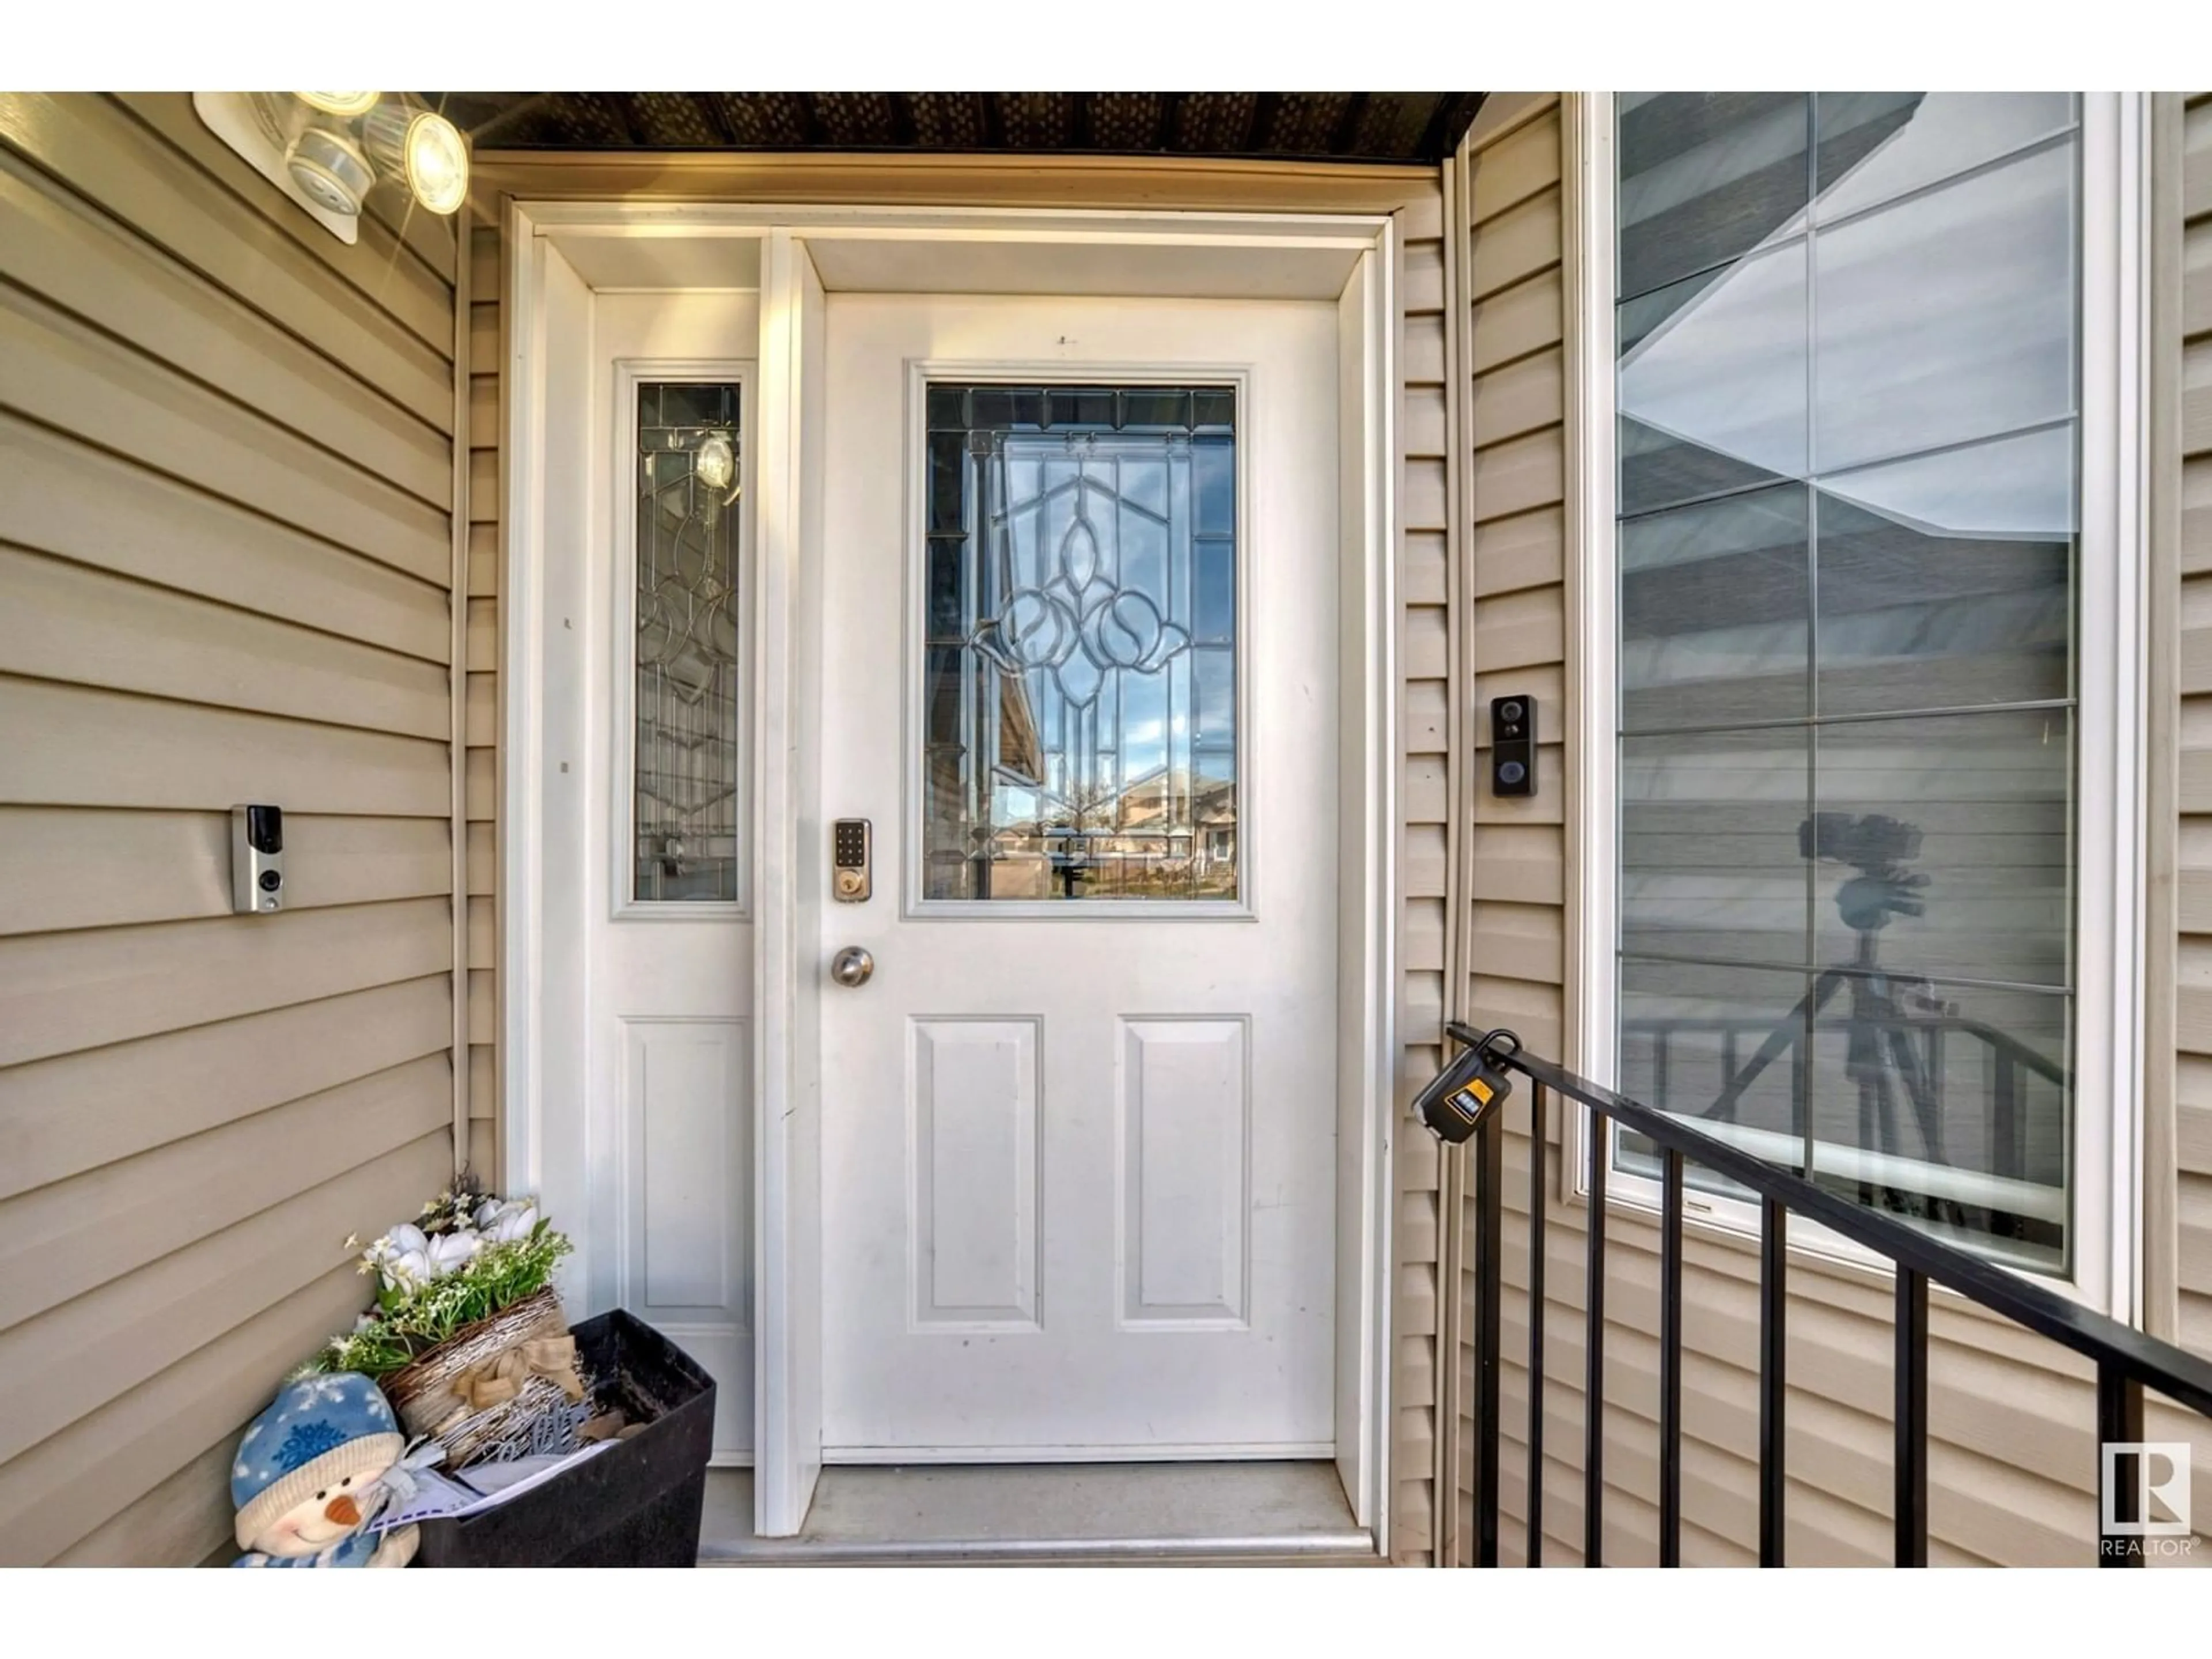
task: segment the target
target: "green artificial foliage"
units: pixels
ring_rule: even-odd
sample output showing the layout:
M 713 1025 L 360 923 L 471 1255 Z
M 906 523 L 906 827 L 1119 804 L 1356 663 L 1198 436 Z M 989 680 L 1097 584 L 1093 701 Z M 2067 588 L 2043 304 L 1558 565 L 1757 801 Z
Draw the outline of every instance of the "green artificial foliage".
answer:
M 496 1314 L 543 1289 L 551 1279 L 556 1266 L 574 1249 L 568 1238 L 540 1218 L 525 1237 L 485 1245 L 473 1258 L 451 1273 L 410 1290 L 386 1284 L 380 1291 L 377 1309 L 350 1332 L 340 1334 L 295 1372 L 292 1377 L 352 1371 L 379 1377 L 400 1369 L 465 1328 Z M 362 1272 L 375 1271 L 373 1261 L 364 1261 Z

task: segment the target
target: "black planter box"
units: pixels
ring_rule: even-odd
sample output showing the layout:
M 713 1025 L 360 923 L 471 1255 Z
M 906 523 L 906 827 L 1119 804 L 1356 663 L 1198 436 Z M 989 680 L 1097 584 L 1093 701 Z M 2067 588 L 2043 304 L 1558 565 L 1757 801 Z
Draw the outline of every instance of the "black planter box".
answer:
M 599 1382 L 597 1399 L 647 1426 L 507 1504 L 471 1517 L 424 1521 L 416 1565 L 432 1567 L 689 1566 L 696 1565 L 714 1411 L 715 1383 L 695 1361 L 654 1329 L 621 1310 L 574 1325 L 580 1367 Z

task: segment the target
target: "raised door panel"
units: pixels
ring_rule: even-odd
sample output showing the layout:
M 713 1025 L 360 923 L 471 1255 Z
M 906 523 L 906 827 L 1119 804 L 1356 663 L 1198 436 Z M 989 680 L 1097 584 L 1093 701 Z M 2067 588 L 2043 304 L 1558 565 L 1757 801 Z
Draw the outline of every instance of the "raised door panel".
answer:
M 1122 1168 L 1121 1314 L 1124 1326 L 1241 1324 L 1245 1317 L 1250 1205 L 1249 1024 L 1242 1018 L 1127 1018 L 1121 1022 L 1117 1099 Z
M 913 1022 L 910 1081 L 911 1167 L 915 1175 L 908 1251 L 918 1324 L 1033 1329 L 1038 1322 L 1040 1162 L 1039 1024 L 1033 1019 L 923 1019 Z
M 631 1017 L 622 1019 L 627 1175 L 622 1184 L 628 1213 L 623 1304 L 663 1330 L 700 1362 L 718 1382 L 714 1452 L 732 1458 L 750 1447 L 751 1389 L 750 1070 L 747 1022 L 733 1018 Z

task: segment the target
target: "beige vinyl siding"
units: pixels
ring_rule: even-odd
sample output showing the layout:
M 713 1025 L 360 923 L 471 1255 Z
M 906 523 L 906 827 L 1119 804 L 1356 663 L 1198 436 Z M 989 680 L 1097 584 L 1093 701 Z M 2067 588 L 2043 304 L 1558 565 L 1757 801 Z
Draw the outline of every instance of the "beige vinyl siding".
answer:
M 1392 1553 L 1399 1562 L 1430 1562 L 1437 1553 L 1435 1361 L 1439 1330 L 1441 1164 L 1433 1140 L 1405 1109 L 1439 1062 L 1448 958 L 1447 896 L 1452 799 L 1458 770 L 1451 714 L 1451 642 L 1446 295 L 1441 198 L 1399 212 L 1399 594 L 1401 893 L 1396 946 L 1401 985 L 1398 1030 L 1400 1047 L 1399 1206 L 1395 1232 L 1399 1290 L 1393 1315 L 1396 1351 L 1391 1397 L 1395 1417 Z
M 1564 302 L 1560 106 L 1553 96 L 1496 97 L 1486 104 L 1462 153 L 1466 322 L 1461 336 L 1469 458 L 1462 645 L 1474 719 L 1501 691 L 1531 690 L 1562 715 L 1548 729 L 1568 732 L 1570 607 L 1565 332 L 1573 311 Z M 2094 1395 L 2087 1366 L 2051 1344 L 1938 1294 L 1930 1351 L 1930 1562 L 2086 1565 L 2094 1557 Z M 1787 1553 L 1791 1565 L 1882 1565 L 1891 1559 L 1893 1328 L 1888 1282 L 1796 1254 L 1791 1258 L 1787 1352 Z M 1455 985 L 1472 1024 L 1511 1026 L 1540 1052 L 1565 1055 L 1573 915 L 1565 820 L 1580 769 L 1612 764 L 1612 756 L 1546 744 L 1534 801 L 1494 801 L 1470 768 L 1468 902 L 1458 915 L 1466 970 Z M 1751 1564 L 1757 1550 L 1758 1256 L 1747 1241 L 1692 1231 L 1686 1246 L 1682 1556 L 1686 1564 Z M 1653 1565 L 1657 1556 L 1657 1230 L 1618 1204 L 1609 1218 L 1604 1437 L 1607 1564 Z M 1550 1193 L 1547 1255 L 1543 1486 L 1546 1565 L 1578 1562 L 1583 1539 L 1584 1206 L 1566 1197 L 1556 1107 L 1543 1152 Z M 1509 1103 L 1502 1363 L 1502 1559 L 1522 1561 L 1528 1488 L 1528 1104 L 1525 1088 Z M 2212 1022 L 2191 1017 L 2191 965 L 2184 962 L 2182 1039 L 2185 1103 L 2182 1219 L 2185 1283 L 2212 1296 Z M 1471 1202 L 1460 1211 L 1449 1461 L 1455 1475 L 1455 1560 L 1473 1559 Z M 2197 1517 L 2212 1514 L 2212 1433 L 2154 1407 L 2152 1437 L 2193 1439 Z M 2191 110 L 2195 212 L 2212 216 L 2212 105 Z M 2209 373 L 2198 375 L 2192 453 L 2212 451 Z M 2192 520 L 2197 568 L 2212 571 L 2212 512 Z M 2201 270 L 2194 295 L 2192 354 L 2212 322 Z M 2191 228 L 2197 266 L 2212 270 L 2212 222 Z M 1574 345 L 1604 354 L 1610 334 L 1601 317 Z M 2212 503 L 2212 459 L 2205 459 L 2198 496 Z M 2212 871 L 2212 840 L 2197 862 Z
M 2199 1352 L 2212 1353 L 2212 92 L 2189 94 L 2181 111 L 2179 301 L 2179 688 L 2180 694 L 2176 904 L 2178 920 L 2175 1102 L 2176 1192 L 2174 1212 L 2179 1340 Z
M 1445 840 L 1458 774 L 1449 743 L 1451 624 L 1446 541 L 1451 507 L 1445 422 L 1446 337 L 1442 201 L 1432 170 L 1103 158 L 1046 158 L 665 155 L 653 157 L 485 155 L 477 156 L 480 211 L 498 217 L 505 200 L 658 196 L 730 201 L 1393 213 L 1398 224 L 1401 653 L 1403 676 L 1401 842 L 1405 883 L 1397 946 L 1401 958 L 1401 1106 L 1437 1063 L 1455 877 Z M 500 541 L 497 442 L 503 284 L 501 234 L 486 228 L 473 240 L 470 604 L 467 692 L 472 1157 L 481 1166 L 495 1155 L 496 939 L 495 902 L 498 579 L 507 554 Z M 1429 1565 L 1434 1554 L 1439 1169 L 1431 1141 L 1406 1115 L 1401 1124 L 1391 1406 L 1395 1418 L 1391 1509 L 1394 1557 L 1403 1565 Z
M 1462 942 L 1455 1012 L 1481 1026 L 1510 1025 L 1539 1052 L 1559 1052 L 1565 927 L 1563 794 L 1565 557 L 1559 118 L 1555 94 L 1492 94 L 1480 112 L 1459 157 L 1455 233 L 1461 236 L 1458 343 L 1463 422 L 1461 648 L 1469 742 L 1478 752 L 1458 799 L 1467 874 L 1453 920 Z M 1460 1235 L 1454 1241 L 1449 1466 L 1454 1475 L 1453 1565 L 1473 1561 L 1471 1390 L 1474 1261 L 1465 1227 L 1474 1211 L 1462 1152 L 1452 1153 Z M 1487 700 L 1512 691 L 1539 697 L 1538 793 L 1529 799 L 1498 800 L 1486 787 Z
M 451 1172 L 454 1020 L 451 749 L 453 246 L 443 222 L 367 220 L 355 247 L 333 239 L 204 131 L 185 95 L 0 94 L 0 1563 L 193 1564 L 227 1545 L 228 1461 L 238 1434 L 287 1370 L 366 1303 L 343 1242 L 410 1212 Z M 271 918 L 230 914 L 229 807 L 269 801 L 286 809 L 288 909 Z
M 505 292 L 501 232 L 494 223 L 477 222 L 470 230 L 469 386 L 465 663 L 465 747 L 467 1028 L 470 1073 L 467 1163 L 489 1180 L 502 1170 L 499 1138 L 497 859 L 495 836 L 500 791 L 500 587 L 503 562 L 499 447 L 501 441 L 501 303 Z

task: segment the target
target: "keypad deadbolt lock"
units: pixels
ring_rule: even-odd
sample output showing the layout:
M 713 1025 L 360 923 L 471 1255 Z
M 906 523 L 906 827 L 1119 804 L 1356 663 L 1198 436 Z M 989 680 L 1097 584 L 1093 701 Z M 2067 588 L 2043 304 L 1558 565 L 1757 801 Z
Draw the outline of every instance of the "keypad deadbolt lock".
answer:
M 865 902 L 872 895 L 872 831 L 870 821 L 865 818 L 841 818 L 833 824 L 832 896 L 838 902 Z

